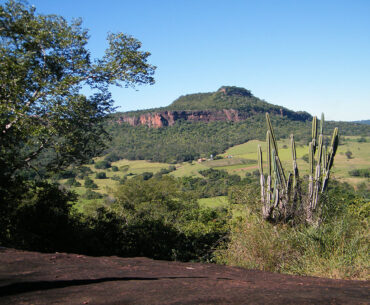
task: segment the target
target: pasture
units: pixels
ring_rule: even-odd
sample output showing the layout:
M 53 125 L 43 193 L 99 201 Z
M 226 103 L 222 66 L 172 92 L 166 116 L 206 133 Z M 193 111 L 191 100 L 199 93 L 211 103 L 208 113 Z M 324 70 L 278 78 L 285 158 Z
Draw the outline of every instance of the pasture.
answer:
M 232 147 L 219 156 L 223 158 L 214 160 L 208 160 L 201 162 L 194 161 L 175 164 L 176 170 L 169 174 L 178 177 L 190 176 L 197 177 L 202 177 L 198 172 L 211 168 L 221 170 L 225 170 L 230 174 L 237 174 L 243 177 L 248 173 L 258 170 L 257 161 L 257 146 L 261 145 L 264 154 L 266 150 L 265 142 L 253 140 L 242 144 Z M 366 184 L 369 188 L 369 178 L 359 177 L 353 177 L 348 174 L 349 170 L 370 168 L 370 137 L 366 137 L 366 142 L 359 141 L 359 137 L 353 137 L 347 136 L 341 138 L 337 153 L 335 158 L 334 165 L 331 176 L 343 182 L 347 182 L 355 187 L 361 183 Z M 94 164 L 85 165 L 91 169 L 93 173 L 89 174 L 89 178 L 93 180 L 97 187 L 94 191 L 103 194 L 111 195 L 119 184 L 119 180 L 126 176 L 129 179 L 134 176 L 149 172 L 156 174 L 162 169 L 166 169 L 172 164 L 164 163 L 151 162 L 143 160 L 136 161 L 124 160 L 121 160 L 111 163 L 112 167 L 105 169 L 96 169 Z M 278 149 L 280 158 L 287 173 L 291 170 L 291 158 L 290 140 L 285 139 L 278 142 Z M 308 146 L 301 143 L 296 143 L 298 166 L 301 176 L 308 174 L 308 162 L 304 160 L 304 156 L 308 154 Z M 202 199 L 201 203 L 207 206 L 217 206 L 222 205 L 225 199 L 220 197 L 216 200 L 208 198 Z M 78 187 L 71 187 L 77 194 L 82 195 L 86 192 L 83 179 L 75 179 L 82 185 Z M 106 179 L 96 179 L 96 173 L 104 172 L 106 175 Z M 100 157 L 94 159 L 95 163 L 104 159 Z M 90 201 L 92 200 L 82 200 L 82 204 Z M 98 204 L 103 200 L 95 199 Z M 63 185 L 66 180 L 59 180 Z M 113 169 L 114 166 L 118 168 L 115 172 Z

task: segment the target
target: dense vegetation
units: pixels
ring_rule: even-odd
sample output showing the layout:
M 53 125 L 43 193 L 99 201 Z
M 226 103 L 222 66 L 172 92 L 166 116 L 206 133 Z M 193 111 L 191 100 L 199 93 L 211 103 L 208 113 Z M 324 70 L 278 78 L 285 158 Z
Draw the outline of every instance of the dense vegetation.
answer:
M 193 122 L 181 121 L 176 122 L 174 126 L 165 127 L 156 129 L 145 126 L 138 126 L 134 127 L 127 124 L 118 125 L 113 120 L 109 122 L 107 129 L 112 138 L 106 153 L 114 152 L 117 156 L 131 160 L 148 160 L 171 163 L 192 160 L 202 157 L 208 157 L 212 154 L 215 155 L 223 152 L 228 148 L 245 142 L 252 139 L 265 139 L 265 115 L 261 113 L 250 117 L 243 121 L 239 122 L 233 122 L 221 121 L 205 123 L 201 122 L 195 123 Z M 285 117 L 272 116 L 272 122 L 275 127 L 275 131 L 277 139 L 289 137 L 293 129 L 296 141 L 302 141 L 307 144 L 310 139 L 310 121 L 295 121 Z M 343 122 L 326 122 L 327 130 L 332 130 L 337 126 L 340 130 L 342 135 L 362 135 L 366 136 L 370 135 L 370 126 Z
M 317 226 L 300 225 L 295 227 L 287 225 L 274 225 L 263 220 L 262 219 L 258 187 L 246 187 L 234 189 L 232 196 L 234 215 L 239 215 L 230 219 L 230 233 L 228 242 L 224 243 L 224 248 L 220 247 L 215 254 L 215 261 L 219 263 L 276 272 L 336 278 L 345 278 L 368 279 L 369 275 L 369 226 L 370 208 L 369 201 L 355 193 L 352 187 L 332 181 L 329 186 L 328 193 L 325 199 L 325 208 L 322 212 L 322 222 Z
M 138 115 L 150 112 L 177 111 L 183 111 L 216 110 L 229 109 L 238 110 L 240 113 L 251 114 L 263 113 L 267 111 L 278 114 L 284 113 L 283 114 L 291 119 L 304 121 L 311 119 L 311 115 L 306 112 L 295 112 L 281 106 L 271 104 L 252 95 L 250 91 L 244 88 L 229 86 L 224 86 L 215 92 L 190 94 L 181 96 L 168 106 L 166 107 L 156 108 L 145 110 L 134 111 L 126 112 L 125 115 L 130 116 L 138 116 Z

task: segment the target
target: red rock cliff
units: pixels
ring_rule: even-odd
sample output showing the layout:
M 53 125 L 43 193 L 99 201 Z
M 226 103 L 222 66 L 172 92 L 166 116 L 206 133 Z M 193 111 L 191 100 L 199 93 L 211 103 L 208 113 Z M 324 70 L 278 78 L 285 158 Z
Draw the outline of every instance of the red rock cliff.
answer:
M 149 127 L 157 128 L 167 126 L 172 126 L 176 121 L 181 119 L 184 120 L 196 122 L 226 121 L 234 121 L 236 122 L 245 119 L 255 113 L 249 112 L 239 112 L 238 110 L 230 109 L 221 109 L 223 110 L 210 111 L 212 110 L 190 111 L 167 111 L 143 114 L 139 116 L 122 116 L 118 118 L 118 123 L 126 122 L 132 126 L 145 125 Z

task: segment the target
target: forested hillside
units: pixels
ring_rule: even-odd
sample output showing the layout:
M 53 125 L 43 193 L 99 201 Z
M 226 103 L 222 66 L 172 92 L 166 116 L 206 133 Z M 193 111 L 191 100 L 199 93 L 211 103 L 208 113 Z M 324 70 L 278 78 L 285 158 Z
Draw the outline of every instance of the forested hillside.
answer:
M 191 94 L 180 97 L 167 107 L 123 113 L 116 113 L 109 118 L 107 129 L 112 138 L 106 153 L 113 153 L 120 158 L 124 158 L 132 160 L 148 160 L 171 163 L 193 160 L 202 157 L 218 154 L 235 145 L 254 139 L 265 139 L 265 113 L 270 112 L 276 131 L 277 138 L 288 137 L 293 131 L 297 140 L 308 143 L 310 134 L 310 123 L 312 116 L 306 112 L 295 112 L 280 106 L 270 104 L 254 96 L 246 89 L 235 87 L 222 87 L 216 92 Z M 118 119 L 123 117 L 128 118 L 143 116 L 148 117 L 144 114 L 163 113 L 167 111 L 192 111 L 193 116 L 198 110 L 200 119 L 196 122 L 184 117 L 174 121 L 172 126 L 166 126 L 158 128 L 151 128 L 142 123 L 135 127 Z M 370 135 L 370 129 L 369 125 L 343 122 L 327 122 L 328 131 L 338 126 L 342 135 Z M 205 116 L 203 111 L 207 110 L 208 117 L 221 110 L 225 111 L 231 109 L 237 112 L 236 117 L 223 120 L 218 117 L 214 120 L 208 118 L 207 121 L 202 121 L 200 116 Z

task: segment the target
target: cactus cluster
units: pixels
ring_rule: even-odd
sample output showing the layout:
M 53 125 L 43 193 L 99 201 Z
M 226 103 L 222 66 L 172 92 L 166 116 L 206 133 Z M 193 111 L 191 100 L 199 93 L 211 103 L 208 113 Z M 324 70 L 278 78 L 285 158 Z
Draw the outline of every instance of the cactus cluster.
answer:
M 314 117 L 312 123 L 312 139 L 309 145 L 309 161 L 308 192 L 303 193 L 298 169 L 294 136 L 291 134 L 292 171 L 286 176 L 281 162 L 279 157 L 277 143 L 268 113 L 266 113 L 267 128 L 266 141 L 267 147 L 266 152 L 267 172 L 265 176 L 263 169 L 263 156 L 261 146 L 258 146 L 258 162 L 260 174 L 262 213 L 264 219 L 273 222 L 287 222 L 295 218 L 298 209 L 304 212 L 306 221 L 312 224 L 313 220 L 313 214 L 317 210 L 320 199 L 320 195 L 324 192 L 327 186 L 331 170 L 338 145 L 338 128 L 334 129 L 330 146 L 328 148 L 323 143 L 323 133 L 324 115 L 321 116 L 319 132 L 319 136 L 317 130 L 317 117 Z

